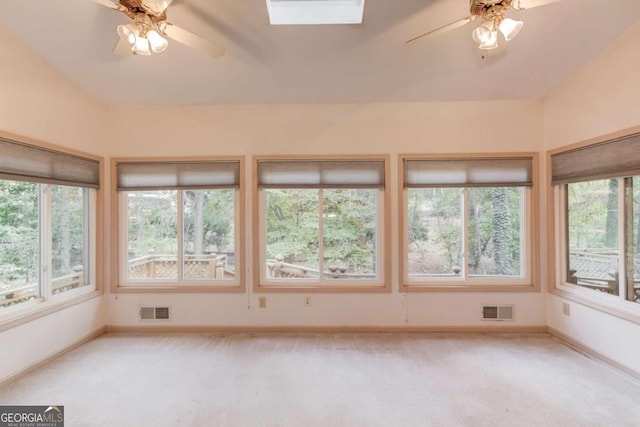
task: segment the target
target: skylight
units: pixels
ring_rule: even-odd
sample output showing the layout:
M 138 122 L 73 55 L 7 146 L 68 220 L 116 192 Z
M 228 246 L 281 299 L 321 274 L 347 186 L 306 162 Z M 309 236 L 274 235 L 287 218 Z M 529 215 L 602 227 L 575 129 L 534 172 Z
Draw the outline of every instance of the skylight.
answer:
M 362 23 L 364 4 L 365 0 L 266 0 L 271 25 L 307 25 L 330 24 L 358 24 Z

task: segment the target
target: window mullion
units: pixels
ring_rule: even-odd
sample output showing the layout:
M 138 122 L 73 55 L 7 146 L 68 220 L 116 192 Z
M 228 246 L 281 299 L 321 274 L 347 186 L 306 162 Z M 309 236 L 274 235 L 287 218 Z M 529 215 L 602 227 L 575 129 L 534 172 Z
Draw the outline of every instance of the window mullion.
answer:
M 569 218 L 569 184 L 562 185 L 563 191 L 561 192 L 562 204 L 561 202 L 562 210 L 562 227 L 560 227 L 562 231 L 561 241 L 563 242 L 563 249 L 561 252 L 563 254 L 563 277 L 565 278 L 565 282 L 570 283 L 577 284 L 577 278 L 570 274 L 571 265 L 570 258 L 570 234 L 569 229 L 570 225 Z
M 526 277 L 530 277 L 530 268 L 529 263 L 525 261 L 529 256 L 528 243 L 532 238 L 530 226 L 530 222 L 528 217 L 530 209 L 530 205 L 529 190 L 526 188 L 519 188 L 520 196 L 520 237 L 520 275 Z
M 180 282 L 184 280 L 184 252 L 183 250 L 184 246 L 183 225 L 184 217 L 183 190 L 176 190 L 177 192 L 176 200 L 177 208 L 177 252 L 176 256 L 177 268 L 177 281 Z
M 52 292 L 52 277 L 51 248 L 52 226 L 51 203 L 51 186 L 46 184 L 41 184 L 39 190 L 39 210 L 40 218 L 39 222 L 40 236 L 40 257 L 39 261 L 40 267 L 40 298 L 47 300 L 51 298 Z
M 635 269 L 634 260 L 633 217 L 633 177 L 622 178 L 619 186 L 620 194 L 619 212 L 623 212 L 619 217 L 619 225 L 621 232 L 620 253 L 619 262 L 620 266 L 619 281 L 619 294 L 622 300 L 634 301 L 634 273 Z
M 120 277 L 120 283 L 126 283 L 129 279 L 129 219 L 129 195 L 125 191 L 117 194 L 119 206 L 119 217 L 121 221 L 119 224 L 119 242 L 120 240 L 119 257 L 120 261 L 118 274 Z
M 319 200 L 318 204 L 319 208 L 319 238 L 318 249 L 319 265 L 318 263 L 319 271 L 319 281 L 322 282 L 324 281 L 324 224 L 324 216 L 323 193 L 323 189 L 318 189 Z
M 618 233 L 618 270 L 617 279 L 618 287 L 616 296 L 623 300 L 625 299 L 626 291 L 626 279 L 625 268 L 626 262 L 625 258 L 626 252 L 626 244 L 627 240 L 625 222 L 625 208 L 626 204 L 625 197 L 625 188 L 626 180 L 623 178 L 617 178 L 618 184 L 617 193 L 618 191 L 617 205 L 618 219 L 617 217 Z
M 91 195 L 89 190 L 85 188 L 82 190 L 83 198 L 83 225 L 84 239 L 83 246 L 84 244 L 83 253 L 83 282 L 81 286 L 89 285 L 93 276 L 93 271 L 94 265 L 90 255 L 92 253 L 91 248 L 91 237 L 95 234 L 91 232 L 94 228 L 92 212 L 91 207 Z
M 463 188 L 462 218 L 463 222 L 462 227 L 463 238 L 462 239 L 462 269 L 462 276 L 464 281 L 468 280 L 468 270 L 469 256 L 468 252 L 469 244 L 469 231 L 468 229 L 470 221 L 469 220 L 469 199 L 468 188 Z

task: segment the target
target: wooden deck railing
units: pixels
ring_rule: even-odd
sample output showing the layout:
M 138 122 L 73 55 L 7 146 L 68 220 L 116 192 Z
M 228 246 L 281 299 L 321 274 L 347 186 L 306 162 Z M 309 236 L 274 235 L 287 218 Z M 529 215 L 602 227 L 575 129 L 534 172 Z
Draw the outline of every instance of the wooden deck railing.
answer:
M 266 261 L 267 267 L 267 274 L 269 278 L 299 278 L 303 279 L 310 278 L 320 278 L 320 273 L 319 269 L 309 267 L 285 262 L 283 256 L 276 256 L 276 259 L 269 259 Z M 347 268 L 329 266 L 323 273 L 323 278 L 338 279 L 351 279 L 356 280 L 360 279 L 375 278 L 375 273 L 357 273 L 349 272 Z
M 31 300 L 39 298 L 38 286 L 40 286 L 36 283 L 26 285 L 19 287 L 0 291 L 0 308 L 6 307 Z M 56 278 L 52 280 L 52 293 L 57 294 L 72 289 L 84 286 L 84 274 L 82 265 L 73 267 L 74 273 Z
M 129 260 L 128 265 L 128 278 L 132 279 L 169 278 L 176 278 L 178 275 L 178 261 L 175 255 L 149 253 L 147 255 Z M 228 258 L 226 254 L 209 254 L 207 255 L 187 255 L 184 259 L 184 277 L 190 279 L 222 279 L 234 276 L 234 273 L 228 269 Z
M 569 263 L 570 267 L 568 281 L 579 286 L 615 295 L 619 294 L 619 255 L 617 251 L 610 251 L 598 249 L 580 249 L 569 252 Z M 640 303 L 640 280 L 634 280 L 633 289 L 633 295 L 628 299 L 633 299 L 635 302 Z M 635 278 L 640 277 L 640 255 L 634 256 L 634 262 Z

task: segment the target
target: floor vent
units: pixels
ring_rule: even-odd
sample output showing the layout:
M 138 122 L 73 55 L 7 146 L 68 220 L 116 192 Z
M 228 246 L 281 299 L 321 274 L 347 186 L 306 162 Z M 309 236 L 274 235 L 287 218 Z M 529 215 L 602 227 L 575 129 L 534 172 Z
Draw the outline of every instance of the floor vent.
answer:
M 508 320 L 514 320 L 514 311 L 515 307 L 512 305 L 492 305 L 490 306 L 483 306 L 482 316 L 482 320 L 491 320 L 495 321 Z
M 170 320 L 170 312 L 169 307 L 140 307 L 140 320 Z

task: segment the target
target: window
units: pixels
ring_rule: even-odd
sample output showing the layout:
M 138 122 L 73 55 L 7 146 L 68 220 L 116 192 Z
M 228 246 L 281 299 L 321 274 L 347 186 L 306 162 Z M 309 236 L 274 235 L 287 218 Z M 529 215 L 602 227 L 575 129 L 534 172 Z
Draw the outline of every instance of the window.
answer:
M 95 290 L 96 286 L 95 274 L 96 268 L 96 190 L 99 184 L 99 161 L 5 139 L 0 138 L 0 147 L 3 153 L 0 163 L 0 275 L 0 317 L 22 309 L 37 308 L 50 301 L 57 301 Z
M 386 289 L 384 275 L 387 270 L 382 261 L 385 224 L 385 159 L 358 160 L 317 160 L 307 159 L 285 160 L 260 159 L 257 163 L 257 172 L 259 191 L 259 217 L 260 245 L 256 270 L 259 274 L 259 285 L 264 288 L 300 288 L 304 289 L 361 288 L 371 288 Z
M 240 236 L 238 228 L 240 211 L 238 207 L 241 169 L 240 160 L 165 161 L 129 162 L 117 161 L 116 168 L 121 207 L 121 247 L 120 262 L 123 267 L 120 272 L 120 282 L 123 287 L 135 287 L 178 286 L 182 289 L 190 286 L 227 287 L 238 287 L 240 283 L 239 257 L 236 250 Z
M 403 203 L 403 250 L 404 273 L 403 282 L 407 288 L 459 287 L 483 285 L 494 286 L 513 286 L 532 285 L 532 232 L 531 215 L 534 156 L 528 155 L 490 158 L 402 158 L 404 182 Z
M 640 133 L 570 150 L 561 151 L 551 154 L 552 180 L 555 189 L 556 221 L 558 225 L 557 242 L 558 289 L 583 291 L 592 297 L 611 302 L 619 300 L 640 304 L 640 258 L 638 251 L 640 244 L 639 226 L 640 222 L 640 156 L 636 145 L 640 142 Z

